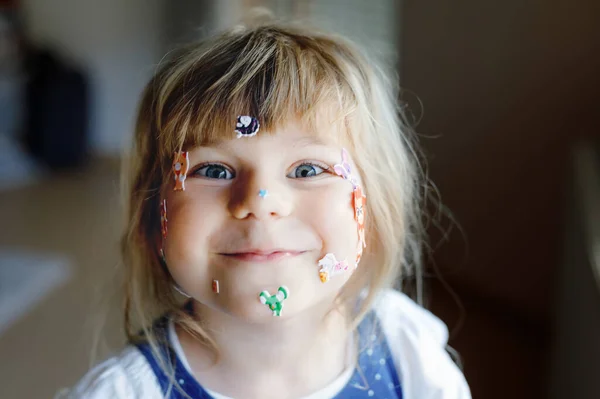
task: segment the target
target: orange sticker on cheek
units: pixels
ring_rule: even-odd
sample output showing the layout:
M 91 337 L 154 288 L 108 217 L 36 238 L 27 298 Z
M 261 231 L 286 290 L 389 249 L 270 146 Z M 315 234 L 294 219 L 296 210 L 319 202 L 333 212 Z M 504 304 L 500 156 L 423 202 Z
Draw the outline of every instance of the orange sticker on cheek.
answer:
M 174 159 L 172 168 L 174 175 L 175 184 L 174 191 L 185 191 L 185 181 L 187 177 L 187 173 L 189 168 L 189 161 L 188 152 L 180 152 L 174 154 Z
M 357 253 L 355 266 L 357 267 L 362 255 L 364 247 L 366 249 L 365 228 L 366 195 L 364 195 L 356 177 L 352 174 L 352 170 L 350 164 L 350 158 L 346 150 L 342 148 L 342 163 L 334 165 L 334 169 L 337 174 L 352 184 L 353 190 L 353 197 L 354 217 L 357 224 L 357 230 L 359 241 L 357 249 Z
M 360 187 L 356 187 L 353 191 L 354 205 L 355 215 L 355 219 L 358 225 L 358 230 L 359 236 L 362 246 L 366 248 L 365 233 L 365 220 L 366 200 L 366 196 L 364 196 Z

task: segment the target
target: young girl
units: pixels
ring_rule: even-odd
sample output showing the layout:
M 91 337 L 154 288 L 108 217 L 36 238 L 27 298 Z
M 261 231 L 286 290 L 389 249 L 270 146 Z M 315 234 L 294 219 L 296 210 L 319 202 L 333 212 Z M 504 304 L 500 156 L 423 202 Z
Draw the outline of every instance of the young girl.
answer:
M 407 129 L 399 121 L 393 87 L 354 47 L 341 39 L 286 25 L 268 24 L 250 28 L 239 28 L 180 50 L 164 63 L 145 89 L 138 114 L 128 193 L 128 225 L 122 243 L 126 273 L 125 325 L 130 344 L 121 354 L 97 366 L 70 392 L 74 398 L 471 398 L 464 377 L 445 350 L 448 331 L 443 323 L 404 295 L 391 289 L 403 272 L 418 265 L 420 241 L 419 188 L 421 183 Z

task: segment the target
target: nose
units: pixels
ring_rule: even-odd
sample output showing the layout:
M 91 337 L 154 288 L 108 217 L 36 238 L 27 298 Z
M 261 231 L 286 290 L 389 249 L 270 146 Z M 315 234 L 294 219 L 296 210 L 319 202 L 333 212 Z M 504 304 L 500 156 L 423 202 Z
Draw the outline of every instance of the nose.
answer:
M 236 185 L 232 186 L 232 191 L 229 204 L 229 210 L 232 216 L 238 219 L 244 219 L 252 217 L 260 220 L 275 219 L 288 216 L 292 211 L 293 203 L 289 189 L 281 182 L 277 183 L 272 179 L 260 178 L 258 175 L 245 180 L 239 179 Z

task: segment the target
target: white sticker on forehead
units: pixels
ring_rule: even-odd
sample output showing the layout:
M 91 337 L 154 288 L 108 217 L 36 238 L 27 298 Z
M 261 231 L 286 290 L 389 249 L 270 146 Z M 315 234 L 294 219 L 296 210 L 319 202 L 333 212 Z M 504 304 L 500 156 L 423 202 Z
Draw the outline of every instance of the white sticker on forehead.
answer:
M 237 134 L 237 138 L 247 137 L 251 137 L 256 135 L 260 128 L 260 124 L 257 118 L 250 116 L 243 115 L 245 116 L 238 116 L 236 123 L 235 132 Z
M 341 164 L 334 165 L 334 169 L 337 174 L 347 180 L 352 184 L 353 188 L 356 188 L 358 185 L 357 179 L 353 176 L 349 160 L 349 156 L 346 149 L 342 149 L 342 160 Z

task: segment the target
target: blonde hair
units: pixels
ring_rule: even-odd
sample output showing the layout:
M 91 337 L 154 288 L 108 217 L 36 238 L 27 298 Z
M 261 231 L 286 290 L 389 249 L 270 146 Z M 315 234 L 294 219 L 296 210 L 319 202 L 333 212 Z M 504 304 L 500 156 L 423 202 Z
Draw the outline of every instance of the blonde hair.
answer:
M 173 281 L 160 259 L 157 245 L 160 235 L 159 200 L 168 183 L 173 152 L 232 136 L 232 123 L 238 115 L 254 115 L 261 121 L 261 134 L 274 130 L 293 118 L 299 118 L 309 126 L 314 126 L 323 109 L 333 109 L 336 121 L 342 121 L 340 132 L 363 180 L 363 189 L 367 196 L 366 225 L 367 249 L 358 269 L 339 295 L 340 302 L 355 301 L 361 293 L 366 293 L 359 310 L 353 316 L 354 328 L 369 310 L 380 291 L 397 283 L 398 279 L 413 268 L 420 268 L 421 225 L 420 206 L 421 173 L 411 131 L 402 121 L 396 84 L 345 39 L 290 25 L 268 23 L 249 28 L 236 28 L 202 42 L 189 45 L 174 52 L 161 66 L 144 91 L 138 113 L 133 153 L 126 179 L 128 183 L 127 220 L 122 246 L 126 274 L 125 329 L 130 340 L 142 338 L 152 341 L 151 322 L 168 310 L 184 328 L 205 342 L 212 342 L 200 324 L 183 311 L 172 287 Z

